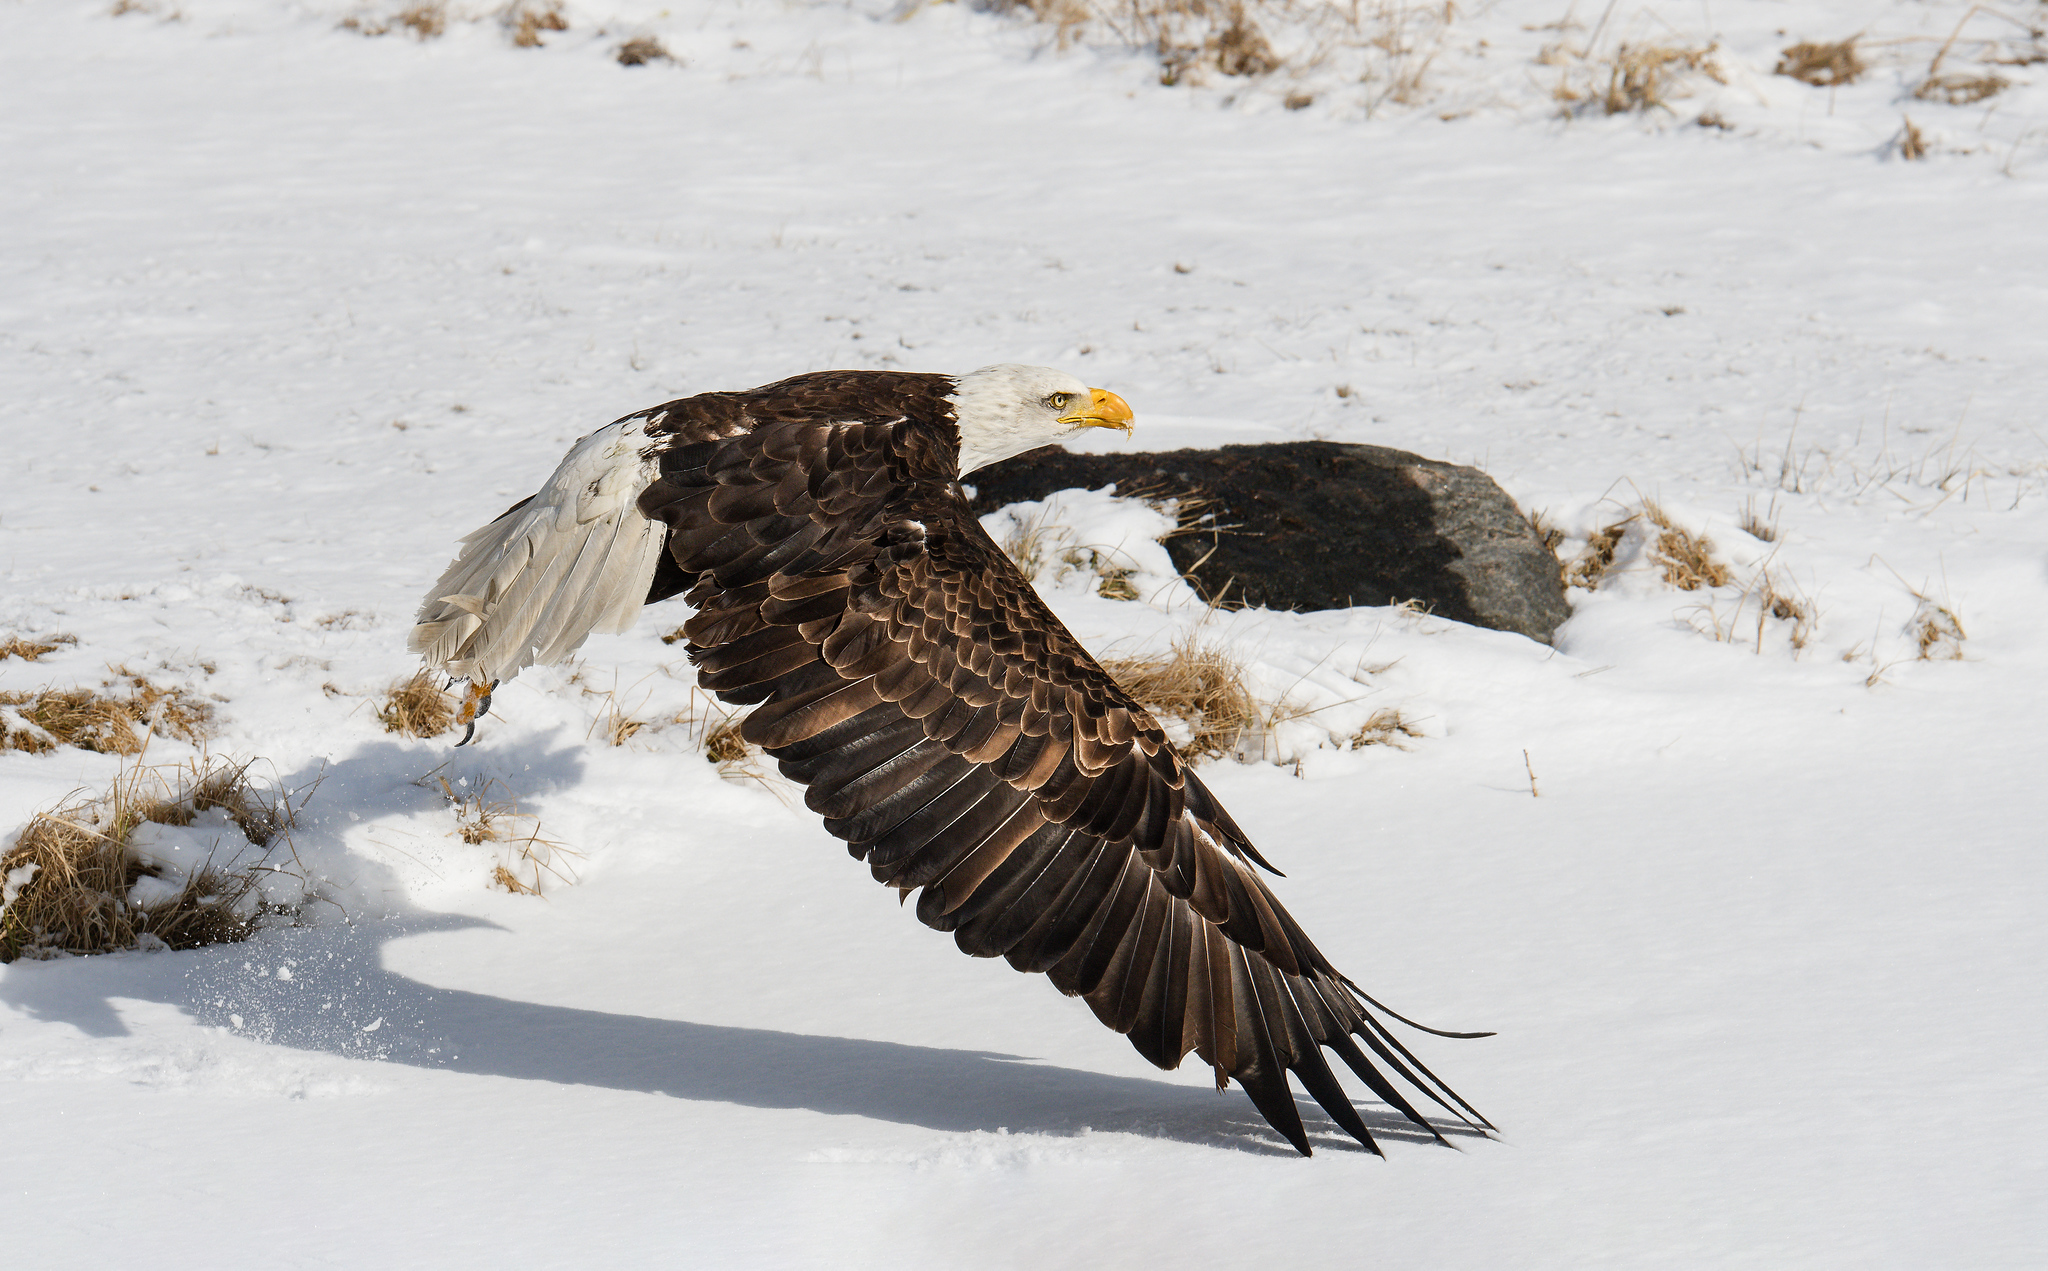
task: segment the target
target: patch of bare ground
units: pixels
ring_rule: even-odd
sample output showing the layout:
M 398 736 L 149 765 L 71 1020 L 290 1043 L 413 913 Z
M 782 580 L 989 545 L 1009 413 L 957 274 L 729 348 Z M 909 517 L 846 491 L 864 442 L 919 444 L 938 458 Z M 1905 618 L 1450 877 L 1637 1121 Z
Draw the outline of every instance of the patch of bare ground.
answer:
M 267 918 L 290 919 L 296 908 L 264 899 L 268 875 L 300 875 L 273 860 L 280 848 L 288 852 L 294 809 L 287 795 L 261 788 L 250 778 L 248 765 L 201 758 L 174 768 L 129 768 L 101 796 L 70 799 L 52 810 L 37 813 L 0 858 L 0 962 L 147 948 L 185 949 L 244 939 Z M 220 828 L 219 849 L 205 860 L 185 861 L 148 849 L 146 826 L 189 827 L 208 824 Z
M 421 738 L 437 736 L 449 730 L 454 724 L 456 709 L 454 701 L 437 682 L 439 676 L 423 669 L 390 686 L 375 714 L 387 732 Z

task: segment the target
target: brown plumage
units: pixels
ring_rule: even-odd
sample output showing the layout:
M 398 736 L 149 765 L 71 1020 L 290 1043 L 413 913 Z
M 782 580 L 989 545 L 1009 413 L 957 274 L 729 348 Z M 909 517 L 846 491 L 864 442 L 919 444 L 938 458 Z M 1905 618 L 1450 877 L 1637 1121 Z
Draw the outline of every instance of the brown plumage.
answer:
M 684 590 L 695 611 L 683 628 L 701 683 L 728 703 L 751 707 L 741 731 L 806 788 L 806 804 L 883 885 L 919 890 L 915 913 L 970 954 L 1046 975 L 1160 1068 L 1175 1068 L 1191 1050 L 1214 1069 L 1219 1087 L 1235 1078 L 1274 1127 L 1305 1155 L 1311 1149 L 1286 1076 L 1290 1071 L 1335 1121 L 1370 1150 L 1380 1150 L 1321 1053 L 1333 1050 L 1375 1094 L 1441 1140 L 1389 1073 L 1471 1127 L 1491 1126 L 1414 1058 L 1373 1013 L 1388 1014 L 1331 966 L 1253 868 L 1267 863 L 1145 712 L 1068 632 L 970 513 L 957 485 L 962 444 L 950 376 L 826 371 L 741 393 L 708 393 L 639 414 L 657 476 L 638 494 L 638 511 L 667 528 L 666 548 L 646 596 L 651 602 Z

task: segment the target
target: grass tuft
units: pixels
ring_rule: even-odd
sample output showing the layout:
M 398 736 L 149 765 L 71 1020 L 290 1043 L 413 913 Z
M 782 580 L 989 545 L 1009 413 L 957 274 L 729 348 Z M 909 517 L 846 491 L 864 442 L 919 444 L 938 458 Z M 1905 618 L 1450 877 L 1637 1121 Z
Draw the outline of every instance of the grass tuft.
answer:
M 1784 48 L 1773 72 L 1814 86 L 1835 87 L 1855 83 L 1869 69 L 1857 51 L 1858 37 L 1853 36 L 1846 40 L 1828 43 L 1801 42 Z
M 1915 89 L 1914 96 L 1922 100 L 1941 101 L 1954 106 L 1968 105 L 1985 100 L 2002 92 L 2011 85 L 2011 81 L 2002 76 L 1991 73 L 1968 73 L 1931 76 Z
M 1397 708 L 1382 708 L 1375 711 L 1363 726 L 1348 739 L 1348 749 L 1355 750 L 1374 745 L 1385 745 L 1404 750 L 1409 748 L 1403 743 L 1403 738 L 1420 738 L 1426 734 Z
M 1908 627 L 1917 645 L 1917 659 L 1924 661 L 1960 661 L 1964 659 L 1962 645 L 1967 637 L 1958 617 L 1952 609 L 1921 596 L 1919 605 Z
M 29 638 L 14 636 L 0 641 L 0 660 L 19 658 L 25 661 L 35 661 L 65 645 L 77 645 L 76 637 L 64 634 L 56 634 L 45 637 Z
M 1635 518 L 1631 516 L 1602 528 L 1591 536 L 1581 554 L 1563 565 L 1564 579 L 1567 586 L 1592 590 L 1598 588 L 1607 570 L 1613 565 L 1618 548 L 1626 533 L 1628 526 Z
M 515 47 L 530 48 L 545 47 L 541 32 L 557 32 L 569 30 L 569 24 L 562 11 L 560 0 L 546 0 L 542 3 L 531 3 L 526 0 L 519 0 L 506 10 L 503 19 L 511 34 L 511 41 Z
M 387 732 L 422 738 L 437 736 L 453 727 L 456 711 L 452 699 L 437 683 L 438 676 L 426 670 L 420 670 L 407 679 L 394 684 L 386 691 L 383 703 L 377 708 L 377 717 Z
M 1766 514 L 1759 514 L 1756 508 L 1754 496 L 1750 496 L 1747 500 L 1742 514 L 1738 522 L 1738 528 L 1761 542 L 1776 542 L 1778 535 L 1778 516 L 1775 495 Z
M 1104 660 L 1104 670 L 1137 701 L 1155 714 L 1179 721 L 1187 730 L 1188 740 L 1177 748 L 1189 761 L 1233 755 L 1245 733 L 1265 726 L 1257 704 L 1246 684 L 1243 666 L 1224 652 L 1198 643 L 1191 634 L 1176 639 L 1167 657 Z
M 213 706 L 177 688 L 160 686 L 119 666 L 115 671 L 126 679 L 129 692 L 124 698 L 88 689 L 45 689 L 32 692 L 0 692 L 0 748 L 41 754 L 63 745 L 101 754 L 132 755 L 142 753 L 152 732 L 197 745 L 210 733 Z
M 499 845 L 504 854 L 493 866 L 489 884 L 515 894 L 543 896 L 550 877 L 558 885 L 573 885 L 579 878 L 571 861 L 582 855 L 552 839 L 541 837 L 538 817 L 520 810 L 517 801 L 495 777 L 482 782 L 474 793 L 460 793 L 446 777 L 438 777 L 438 782 L 456 819 L 455 835 L 470 846 Z
M 1731 578 L 1727 566 L 1713 558 L 1713 544 L 1706 536 L 1695 534 L 1675 524 L 1656 502 L 1645 501 L 1644 514 L 1659 530 L 1654 548 L 1666 583 L 1680 590 L 1690 591 L 1727 586 Z
M 72 801 L 35 815 L 0 859 L 0 963 L 141 948 L 187 949 L 245 939 L 266 915 L 294 912 L 263 900 L 261 885 L 265 873 L 280 872 L 268 860 L 286 838 L 295 814 L 286 796 L 258 789 L 248 776 L 248 765 L 202 759 L 171 769 L 130 768 L 100 797 Z M 136 830 L 147 823 L 184 827 L 217 810 L 242 833 L 248 845 L 181 871 L 141 855 L 130 846 Z
M 649 35 L 640 35 L 627 40 L 617 51 L 616 60 L 623 66 L 639 66 L 658 61 L 671 61 L 675 60 L 659 39 Z
M 1701 46 L 1656 42 L 1621 42 L 1606 56 L 1576 55 L 1562 48 L 1549 50 L 1549 62 L 1568 68 L 1552 94 L 1568 114 L 1593 109 L 1608 115 L 1671 111 L 1670 101 L 1687 95 L 1687 81 L 1697 74 L 1722 84 L 1727 83 L 1715 57 L 1719 46 L 1711 43 Z M 1573 56 L 1584 57 L 1582 62 L 1573 63 Z

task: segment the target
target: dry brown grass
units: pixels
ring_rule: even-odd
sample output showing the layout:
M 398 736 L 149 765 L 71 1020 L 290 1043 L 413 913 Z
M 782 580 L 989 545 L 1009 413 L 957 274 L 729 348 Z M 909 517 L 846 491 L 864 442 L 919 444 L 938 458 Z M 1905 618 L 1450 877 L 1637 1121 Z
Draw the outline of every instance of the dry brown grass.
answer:
M 1617 550 L 1625 535 L 1629 524 L 1635 519 L 1631 516 L 1602 528 L 1591 536 L 1581 553 L 1563 566 L 1565 584 L 1569 586 L 1592 590 L 1598 587 L 1607 570 L 1612 566 Z
M 617 51 L 616 60 L 623 66 L 638 66 L 650 64 L 657 61 L 671 61 L 675 60 L 659 39 L 649 35 L 640 35 L 627 40 Z
M 1556 45 L 1546 49 L 1538 61 L 1565 68 L 1551 95 L 1568 114 L 1592 109 L 1611 115 L 1671 109 L 1670 102 L 1687 94 L 1687 81 L 1697 75 L 1725 85 L 1726 79 L 1716 60 L 1717 44 L 1699 46 L 1655 41 L 1623 41 L 1604 56 Z
M 1828 43 L 1801 42 L 1784 48 L 1773 73 L 1816 86 L 1833 87 L 1854 83 L 1869 69 L 1857 51 L 1858 37 L 1853 36 L 1845 40 Z
M 1908 627 L 1917 645 L 1917 659 L 1924 661 L 1961 661 L 1964 657 L 1962 646 L 1967 637 L 1958 617 L 1951 608 L 1939 604 L 1924 596 L 1919 596 L 1919 605 Z
M 1743 513 L 1738 521 L 1738 528 L 1752 537 L 1764 542 L 1775 542 L 1778 536 L 1778 513 L 1774 496 L 1767 513 L 1758 514 L 1753 495 L 1746 502 Z
M 573 885 L 578 877 L 572 862 L 582 854 L 540 834 L 539 818 L 523 811 L 504 784 L 495 778 L 482 781 L 474 792 L 461 793 L 445 776 L 436 779 L 456 819 L 455 835 L 471 846 L 498 845 L 504 854 L 493 866 L 490 885 L 518 894 L 544 896 L 549 879 L 562 886 Z
M 708 761 L 722 766 L 745 764 L 753 760 L 755 753 L 742 738 L 739 717 L 727 717 L 718 720 L 705 729 L 703 740 L 703 749 Z
M 447 6 L 439 0 L 426 0 L 406 7 L 387 18 L 366 14 L 355 14 L 343 18 L 338 25 L 342 29 L 354 31 L 369 37 L 383 36 L 397 30 L 409 31 L 421 41 L 438 37 L 445 32 L 447 21 Z
M 134 756 L 145 749 L 151 732 L 195 744 L 203 742 L 210 730 L 214 707 L 179 688 L 160 686 L 119 666 L 114 670 L 127 681 L 128 696 L 122 697 L 83 688 L 0 692 L 0 748 L 41 753 L 66 745 L 97 753 Z
M 511 33 L 511 40 L 515 47 L 528 48 L 545 46 L 540 33 L 566 31 L 570 26 L 561 9 L 560 0 L 545 0 L 542 4 L 522 1 L 507 8 L 503 18 Z
M 438 676 L 426 669 L 390 686 L 375 714 L 387 732 L 422 738 L 437 736 L 453 727 L 456 712 L 454 701 L 437 683 Z
M 2011 80 L 1996 74 L 1983 72 L 1930 76 L 1915 89 L 1914 96 L 1919 99 L 1940 101 L 1957 106 L 1973 104 L 1999 94 L 2011 85 Z
M 1985 65 L 2025 66 L 2048 60 L 2048 50 L 2041 45 L 2044 32 L 2038 25 L 1994 6 L 1979 3 L 1968 9 L 1932 58 L 1922 81 L 1914 91 L 1915 98 L 1965 106 L 1994 96 L 2011 86 L 2011 80 L 1981 68 Z M 2009 25 L 1999 36 L 1962 40 L 1965 29 L 1980 15 Z M 1958 60 L 1979 63 L 1978 69 L 1944 71 L 1944 66 L 1960 42 L 1964 49 Z M 2017 28 L 2024 36 L 2014 36 L 2011 28 Z
M 1348 739 L 1348 749 L 1355 750 L 1374 745 L 1384 745 L 1405 750 L 1404 739 L 1424 737 L 1423 731 L 1397 708 L 1382 708 L 1375 711 L 1365 724 Z
M 55 634 L 47 636 L 34 638 L 15 636 L 0 641 L 0 660 L 19 658 L 25 661 L 35 661 L 47 654 L 54 652 L 61 646 L 76 645 L 77 637 L 65 634 Z
M 1675 45 L 1626 43 L 1619 45 L 1610 60 L 1607 85 L 1598 102 L 1606 114 L 1641 113 L 1656 109 L 1669 109 L 1669 99 L 1677 95 L 1678 81 L 1685 73 L 1701 73 L 1718 82 L 1725 82 L 1713 58 L 1717 46 L 1689 47 Z
M 1191 634 L 1177 639 L 1166 657 L 1105 659 L 1103 667 L 1133 698 L 1156 714 L 1181 721 L 1191 736 L 1179 749 L 1185 758 L 1194 760 L 1232 755 L 1246 732 L 1263 728 L 1265 722 L 1245 680 L 1243 666 L 1220 650 L 1199 644 Z
M 447 18 L 446 6 L 436 0 L 411 5 L 400 11 L 393 20 L 396 26 L 408 30 L 421 41 L 441 36 L 445 31 Z
M 201 759 L 175 769 L 129 769 L 100 797 L 74 800 L 34 816 L 0 860 L 0 961 L 99 953 L 140 947 L 184 949 L 245 939 L 268 909 L 254 894 L 272 851 L 284 839 L 294 816 L 288 799 L 258 790 L 248 777 L 248 766 Z M 141 859 L 128 845 L 135 828 L 147 822 L 184 827 L 214 808 L 224 811 L 254 847 L 230 860 L 206 862 L 186 875 L 174 894 L 139 903 L 130 896 L 144 877 L 162 878 L 162 869 Z
M 609 746 L 621 747 L 649 726 L 649 721 L 637 717 L 631 709 L 621 704 L 616 689 L 601 691 L 584 687 L 583 693 L 588 696 L 603 697 L 604 703 L 587 732 L 586 737 L 602 737 Z
M 1923 160 L 1929 152 L 1929 145 L 1921 129 L 1908 117 L 1902 115 L 1902 128 L 1897 140 L 1897 148 L 1901 158 L 1908 160 Z
M 1713 544 L 1706 536 L 1695 534 L 1675 524 L 1657 503 L 1646 501 L 1643 507 L 1644 514 L 1659 530 L 1654 549 L 1666 583 L 1680 590 L 1688 591 L 1726 586 L 1730 580 L 1729 567 L 1713 558 Z
M 1756 621 L 1755 651 L 1762 654 L 1768 618 L 1788 624 L 1787 637 L 1796 657 L 1811 641 L 1817 616 L 1813 602 L 1767 570 L 1761 570 L 1756 589 L 1759 609 Z
M 993 0 L 993 8 L 1026 14 L 1053 30 L 1053 45 L 1063 50 L 1084 41 L 1114 45 L 1155 58 L 1161 84 L 1198 85 L 1218 76 L 1229 79 L 1285 78 L 1336 71 L 1339 77 L 1368 87 L 1368 112 L 1387 101 L 1413 105 L 1430 97 L 1424 78 L 1443 47 L 1460 8 L 1454 4 L 1382 0 Z M 1284 87 L 1280 102 L 1289 110 L 1305 109 L 1315 101 L 1315 93 L 1291 84 Z

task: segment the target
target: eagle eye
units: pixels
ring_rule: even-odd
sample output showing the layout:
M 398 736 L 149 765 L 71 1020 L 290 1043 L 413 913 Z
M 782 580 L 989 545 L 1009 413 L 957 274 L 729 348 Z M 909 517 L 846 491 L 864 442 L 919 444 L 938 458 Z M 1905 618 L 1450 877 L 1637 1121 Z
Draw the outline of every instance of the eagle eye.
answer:
M 1072 394 L 1064 392 L 1059 392 L 1048 396 L 1047 402 L 1055 409 L 1064 409 L 1072 399 Z

